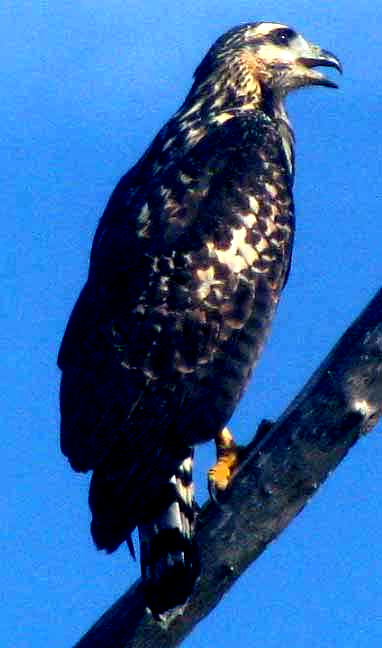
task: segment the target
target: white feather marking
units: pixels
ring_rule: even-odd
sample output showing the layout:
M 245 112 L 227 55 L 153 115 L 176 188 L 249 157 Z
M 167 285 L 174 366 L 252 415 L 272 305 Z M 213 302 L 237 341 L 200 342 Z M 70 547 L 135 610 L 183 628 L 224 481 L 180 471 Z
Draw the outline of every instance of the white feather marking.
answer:
M 254 214 L 251 212 L 246 212 L 248 213 L 244 213 L 240 214 L 240 218 L 245 227 L 249 229 L 253 227 L 254 223 L 256 222 L 256 218 Z
M 217 115 L 212 118 L 211 121 L 213 123 L 223 124 L 225 122 L 233 118 L 235 116 L 234 115 L 228 112 L 224 112 Z
M 247 232 L 247 228 L 243 225 L 241 228 L 233 230 L 232 240 L 229 249 L 223 249 L 215 248 L 215 252 L 219 262 L 225 265 L 234 273 L 239 273 L 253 264 L 254 261 L 258 258 L 258 254 L 252 245 L 248 244 L 245 240 Z
M 250 195 L 248 198 L 249 203 L 249 207 L 251 211 L 255 214 L 258 214 L 259 210 L 259 203 L 256 197 Z
M 199 299 L 204 300 L 209 294 L 212 288 L 218 285 L 224 283 L 220 280 L 215 280 L 215 269 L 211 264 L 206 270 L 200 269 L 196 270 L 196 275 L 198 279 L 201 283 L 197 291 L 197 295 Z
M 277 196 L 277 190 L 274 185 L 271 184 L 266 182 L 265 184 L 265 188 L 269 195 L 273 198 Z

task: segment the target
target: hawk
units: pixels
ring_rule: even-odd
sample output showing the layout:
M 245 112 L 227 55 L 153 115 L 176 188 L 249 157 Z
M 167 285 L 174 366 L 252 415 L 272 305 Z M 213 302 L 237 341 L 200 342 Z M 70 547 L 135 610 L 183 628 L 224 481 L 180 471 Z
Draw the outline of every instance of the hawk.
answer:
M 182 106 L 158 133 L 148 150 L 116 186 L 98 226 L 92 246 L 88 279 L 71 314 L 57 359 L 61 372 L 61 448 L 75 471 L 93 471 L 89 496 L 92 517 L 91 530 L 96 546 L 111 553 L 125 540 L 134 555 L 130 533 L 139 527 L 142 572 L 147 602 L 155 617 L 185 602 L 200 569 L 193 539 L 195 512 L 192 481 L 193 446 L 214 439 L 217 445 L 217 463 L 209 472 L 210 491 L 215 494 L 226 487 L 237 464 L 237 448 L 226 425 L 242 394 L 265 341 L 290 268 L 294 228 L 292 187 L 294 172 L 294 137 L 283 102 L 287 92 L 308 85 L 338 86 L 315 68 L 319 65 L 342 69 L 338 57 L 309 42 L 285 24 L 267 22 L 244 24 L 227 32 L 216 41 L 195 71 L 193 85 Z

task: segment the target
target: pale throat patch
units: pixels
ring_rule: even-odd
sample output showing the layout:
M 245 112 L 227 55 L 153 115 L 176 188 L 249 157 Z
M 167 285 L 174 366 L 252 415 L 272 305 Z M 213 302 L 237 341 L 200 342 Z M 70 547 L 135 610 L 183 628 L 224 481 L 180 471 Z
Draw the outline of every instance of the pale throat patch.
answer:
M 293 175 L 294 171 L 294 136 L 287 112 L 286 112 L 282 97 L 275 96 L 275 99 L 273 107 L 273 113 L 274 117 L 277 121 L 277 126 L 288 167 L 289 174 Z

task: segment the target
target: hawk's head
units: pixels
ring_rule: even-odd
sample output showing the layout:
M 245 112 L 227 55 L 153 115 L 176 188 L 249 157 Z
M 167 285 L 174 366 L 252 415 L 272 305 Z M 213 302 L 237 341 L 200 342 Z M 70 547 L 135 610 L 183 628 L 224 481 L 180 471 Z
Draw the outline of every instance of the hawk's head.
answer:
M 336 84 L 315 68 L 320 66 L 333 67 L 342 72 L 340 60 L 331 53 L 308 41 L 289 27 L 280 23 L 262 22 L 248 24 L 232 29 L 218 39 L 195 72 L 196 84 L 204 85 L 207 80 L 217 82 L 223 78 L 231 85 L 241 89 L 248 97 L 252 85 L 255 91 L 256 86 L 266 89 L 281 97 L 291 90 L 308 85 L 320 85 L 336 88 Z

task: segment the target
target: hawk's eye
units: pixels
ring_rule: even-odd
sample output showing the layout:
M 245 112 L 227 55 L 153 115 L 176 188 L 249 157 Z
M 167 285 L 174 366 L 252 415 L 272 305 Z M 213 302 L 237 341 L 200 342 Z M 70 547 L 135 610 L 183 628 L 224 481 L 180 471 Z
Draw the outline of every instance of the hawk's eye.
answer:
M 281 28 L 274 31 L 270 34 L 270 38 L 274 44 L 282 46 L 287 46 L 293 38 L 295 38 L 297 34 L 292 29 L 288 28 Z

